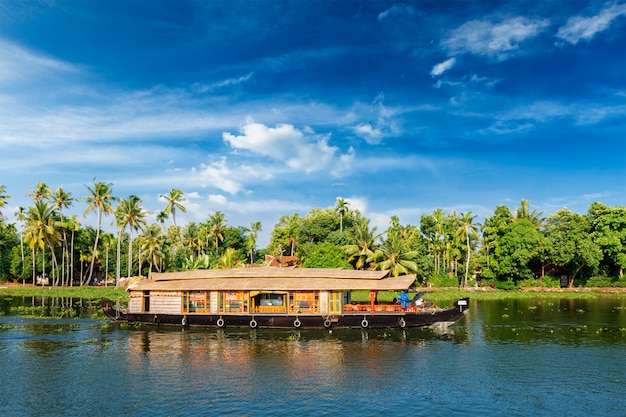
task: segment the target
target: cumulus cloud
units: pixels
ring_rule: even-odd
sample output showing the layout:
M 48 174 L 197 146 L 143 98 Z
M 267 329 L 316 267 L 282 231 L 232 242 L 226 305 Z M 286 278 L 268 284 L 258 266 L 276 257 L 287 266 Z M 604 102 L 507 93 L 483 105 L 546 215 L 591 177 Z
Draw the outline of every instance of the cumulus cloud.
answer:
M 223 157 L 216 161 L 213 162 L 208 165 L 202 163 L 199 171 L 192 169 L 192 175 L 197 178 L 198 183 L 203 187 L 210 186 L 220 189 L 231 194 L 235 194 L 243 188 L 242 184 L 234 179 L 234 174 L 231 169 L 227 166 L 226 159 L 227 158 Z
M 209 202 L 220 206 L 224 206 L 228 204 L 228 198 L 220 194 L 210 194 L 208 197 Z
M 453 31 L 449 37 L 442 42 L 442 46 L 452 55 L 467 53 L 486 56 L 499 60 L 504 60 L 510 57 L 519 47 L 521 43 L 535 37 L 549 26 L 549 20 L 529 19 L 525 17 L 517 17 L 496 23 L 486 20 L 474 20 L 467 22 Z
M 378 16 L 378 20 L 382 22 L 383 21 L 396 16 L 405 15 L 412 15 L 416 13 L 415 9 L 413 7 L 403 4 L 394 4 L 388 9 L 382 12 Z
M 241 128 L 241 135 L 234 135 L 228 132 L 223 132 L 223 140 L 235 150 L 242 149 L 280 161 L 293 170 L 309 173 L 323 170 L 334 164 L 339 153 L 339 147 L 329 145 L 329 135 L 317 135 L 311 129 L 298 130 L 293 125 L 285 124 L 280 124 L 275 127 L 270 127 L 248 120 L 247 124 Z
M 595 16 L 587 17 L 576 16 L 569 19 L 566 24 L 559 29 L 556 36 L 571 44 L 575 45 L 581 40 L 589 41 L 598 33 L 607 29 L 612 23 L 616 19 L 621 16 L 626 15 L 626 3 L 617 5 L 616 4 L 606 7 Z
M 431 71 L 431 75 L 434 76 L 438 76 L 445 72 L 446 71 L 452 68 L 456 62 L 456 57 L 451 57 L 453 58 L 450 58 L 445 61 L 435 65 Z

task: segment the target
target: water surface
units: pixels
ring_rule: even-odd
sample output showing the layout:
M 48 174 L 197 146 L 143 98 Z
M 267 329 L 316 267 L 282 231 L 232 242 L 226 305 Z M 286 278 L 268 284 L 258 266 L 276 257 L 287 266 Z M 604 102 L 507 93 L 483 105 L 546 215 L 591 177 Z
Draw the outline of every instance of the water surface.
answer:
M 470 315 L 444 332 L 427 329 L 401 330 L 285 331 L 234 329 L 207 330 L 172 328 L 125 328 L 92 318 L 93 305 L 79 306 L 78 318 L 53 319 L 32 317 L 17 312 L 15 306 L 25 301 L 2 300 L 3 314 L 0 318 L 0 399 L 0 416 L 32 416 L 55 415 L 73 416 L 274 415 L 378 415 L 388 412 L 412 415 L 592 415 L 623 416 L 626 405 L 626 301 L 622 298 L 564 300 L 540 297 L 536 299 L 472 302 Z

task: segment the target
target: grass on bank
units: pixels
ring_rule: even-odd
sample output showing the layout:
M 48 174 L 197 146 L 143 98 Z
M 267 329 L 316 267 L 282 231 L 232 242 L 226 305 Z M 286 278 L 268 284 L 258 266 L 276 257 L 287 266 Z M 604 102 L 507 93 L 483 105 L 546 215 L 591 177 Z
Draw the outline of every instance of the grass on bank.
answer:
M 74 298 L 95 299 L 99 299 L 102 297 L 106 297 L 114 301 L 127 301 L 129 297 L 124 287 L 91 287 L 87 286 L 81 287 L 57 287 L 24 285 L 26 286 L 16 285 L 3 287 L 3 284 L 0 284 L 0 296 L 37 296 L 60 297 Z
M 502 290 L 496 290 L 482 291 L 473 289 L 463 290 L 456 288 L 433 288 L 425 290 L 421 290 L 426 292 L 425 298 L 443 306 L 459 298 L 469 297 L 475 300 L 493 300 L 542 298 L 575 299 L 586 298 L 591 299 L 609 295 L 613 297 L 626 297 L 626 292 L 607 292 L 603 289 L 583 290 L 577 289 L 554 291 L 548 290 L 528 291 L 514 290 L 510 291 Z M 127 302 L 129 298 L 128 294 L 123 287 L 46 287 L 28 285 L 24 286 L 18 285 L 5 286 L 0 282 L 0 296 L 40 296 L 96 299 L 106 297 L 114 301 Z M 382 303 L 390 303 L 399 296 L 400 291 L 378 291 L 378 301 Z M 352 300 L 356 302 L 369 303 L 369 291 L 352 291 Z M 408 293 L 411 299 L 415 293 Z
M 598 289 L 581 291 L 578 289 L 568 289 L 557 291 L 527 291 L 515 290 L 511 291 L 499 290 L 482 291 L 470 290 L 463 290 L 456 288 L 434 288 L 420 291 L 425 291 L 424 299 L 433 301 L 443 307 L 455 300 L 466 297 L 476 300 L 494 300 L 517 299 L 556 298 L 554 299 L 593 299 L 609 295 L 613 297 L 626 297 L 626 292 L 608 292 Z M 389 303 L 398 297 L 401 291 L 379 291 L 377 299 L 381 303 Z M 370 302 L 369 291 L 352 291 L 352 300 L 359 303 L 366 303 Z M 409 298 L 412 299 L 415 292 L 408 292 Z

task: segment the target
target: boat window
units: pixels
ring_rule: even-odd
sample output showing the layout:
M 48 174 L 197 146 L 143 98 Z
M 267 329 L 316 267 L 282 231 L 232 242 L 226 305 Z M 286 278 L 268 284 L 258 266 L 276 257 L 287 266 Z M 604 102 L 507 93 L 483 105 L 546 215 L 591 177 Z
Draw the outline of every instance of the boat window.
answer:
M 208 291 L 183 291 L 183 313 L 205 313 L 210 312 L 210 299 Z
M 296 291 L 291 293 L 290 294 L 290 303 L 289 307 L 291 313 L 319 313 L 319 291 Z
M 259 295 L 259 305 L 262 306 L 281 306 L 284 304 L 283 299 L 283 294 L 267 293 L 263 293 Z
M 143 294 L 143 312 L 149 312 L 150 310 L 150 291 L 144 291 Z
M 219 300 L 220 312 L 235 313 L 248 313 L 248 304 L 249 292 L 245 291 L 221 291 L 220 293 Z

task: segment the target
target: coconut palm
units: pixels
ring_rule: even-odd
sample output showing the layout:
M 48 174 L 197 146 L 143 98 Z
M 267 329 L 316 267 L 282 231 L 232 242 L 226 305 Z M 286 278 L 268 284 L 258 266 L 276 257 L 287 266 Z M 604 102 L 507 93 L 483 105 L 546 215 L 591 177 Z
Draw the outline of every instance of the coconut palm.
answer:
M 380 238 L 380 234 L 376 234 L 376 227 L 369 229 L 369 221 L 366 219 L 362 219 L 353 229 L 348 232 L 348 239 L 351 243 L 343 247 L 348 257 L 348 261 L 353 264 L 355 268 L 360 270 L 367 269 L 374 256 L 379 244 L 375 242 Z
M 144 232 L 144 234 L 139 238 L 141 251 L 143 255 L 149 262 L 149 271 L 148 276 L 150 277 L 152 272 L 153 266 L 156 266 L 159 271 L 161 270 L 160 266 L 164 257 L 164 250 L 166 238 L 159 227 L 155 225 L 150 225 Z
M 3 207 L 5 206 L 6 202 L 11 196 L 7 195 L 6 192 L 6 186 L 4 185 L 0 185 L 0 209 Z M 0 210 L 0 217 L 2 217 L 2 211 Z
M 171 214 L 174 226 L 177 227 L 176 222 L 176 211 L 179 210 L 184 213 L 186 213 L 186 209 L 181 203 L 187 200 L 182 190 L 176 189 L 171 189 L 167 195 L 160 195 L 167 201 L 167 205 L 163 211 L 165 213 L 169 216 Z M 180 233 L 179 238 L 180 240 Z
M 122 199 L 116 210 L 116 223 L 123 231 L 128 225 L 129 229 L 128 269 L 128 278 L 130 278 L 132 269 L 133 260 L 132 256 L 133 230 L 142 230 L 148 225 L 145 216 L 149 213 L 141 208 L 141 199 L 135 195 L 131 195 L 128 199 Z
M 344 199 L 340 197 L 336 197 L 337 206 L 335 210 L 339 213 L 340 219 L 340 233 L 343 233 L 343 218 L 345 213 L 349 210 L 348 207 L 349 203 Z
M 464 214 L 462 212 L 460 219 L 460 224 L 456 232 L 456 234 L 461 240 L 466 242 L 467 248 L 466 246 L 467 253 L 465 273 L 464 284 L 465 288 L 467 286 L 468 280 L 469 265 L 471 254 L 470 238 L 473 237 L 478 238 L 479 236 L 477 230 L 478 225 L 474 221 L 476 216 L 473 216 L 471 211 Z
M 226 222 L 225 217 L 223 213 L 219 211 L 215 211 L 214 213 L 209 216 L 208 222 L 210 226 L 210 236 L 215 237 L 215 254 L 217 258 L 218 253 L 219 241 L 224 241 L 224 235 L 226 226 Z
M 25 266 L 24 244 L 23 233 L 24 223 L 26 219 L 26 212 L 24 208 L 20 206 L 15 212 L 16 219 L 19 224 L 20 243 L 21 253 L 22 267 L 22 271 L 24 270 Z
M 392 276 L 398 276 L 404 274 L 408 274 L 417 273 L 418 268 L 417 264 L 414 260 L 418 255 L 417 251 L 411 250 L 399 231 L 391 231 L 384 242 L 377 251 L 375 256 L 379 260 L 376 264 L 379 270 L 389 270 Z
M 535 226 L 538 230 L 542 226 L 544 219 L 542 216 L 544 214 L 541 212 L 537 212 L 537 209 L 530 211 L 530 200 L 522 199 L 520 208 L 514 211 L 514 221 L 522 219 L 527 219 L 531 221 Z
M 160 211 L 156 216 L 156 220 L 161 226 L 163 232 L 165 232 L 165 221 L 167 220 L 168 216 L 168 214 L 164 211 Z
M 65 269 L 68 259 L 67 237 L 65 225 L 65 220 L 63 216 L 63 208 L 68 208 L 72 205 L 74 200 L 69 192 L 65 192 L 61 186 L 55 192 L 50 195 L 50 199 L 52 200 L 53 206 L 58 212 L 62 229 L 62 272 L 63 280 L 64 282 L 66 277 L 65 273 Z
M 31 193 L 27 194 L 28 197 L 32 197 L 34 201 L 41 201 L 50 197 L 51 193 L 51 191 L 48 185 L 42 182 L 39 182 L 36 187 L 35 189 L 31 189 Z
M 26 242 L 28 242 L 31 249 L 39 248 L 42 252 L 42 257 L 43 275 L 45 275 L 45 247 L 48 246 L 51 251 L 53 260 L 53 268 L 56 264 L 56 260 L 54 252 L 54 246 L 60 242 L 60 234 L 55 225 L 54 211 L 51 205 L 42 201 L 36 201 L 34 205 L 29 208 L 26 219 L 26 226 L 24 238 Z M 33 257 L 33 265 L 34 263 L 34 255 Z
M 250 229 L 251 233 L 246 240 L 246 244 L 248 251 L 250 255 L 250 262 L 253 263 L 253 255 L 255 248 L 256 250 L 257 236 L 259 231 L 262 231 L 262 226 L 260 221 L 256 221 L 251 223 L 251 227 Z
M 200 250 L 205 240 L 200 236 L 200 229 L 195 222 L 189 222 L 183 229 L 182 237 L 182 241 L 184 245 L 188 248 L 192 255 L 195 251 L 200 257 Z
M 236 252 L 234 248 L 228 247 L 224 252 L 218 259 L 218 269 L 233 269 L 239 265 L 240 261 L 236 259 Z
M 105 251 L 105 268 L 104 275 L 105 287 L 108 286 L 108 276 L 109 254 L 111 249 L 116 242 L 116 239 L 114 235 L 110 233 L 104 233 L 102 236 L 102 241 Z
M 75 234 L 80 228 L 80 223 L 78 219 L 74 214 L 68 219 L 66 221 L 66 228 L 71 232 L 70 249 L 69 263 L 70 267 L 69 272 L 69 285 L 73 287 L 74 277 L 74 240 Z
M 91 262 L 89 274 L 87 280 L 87 284 L 92 280 L 94 269 L 100 234 L 100 230 L 102 219 L 102 215 L 107 215 L 113 212 L 112 202 L 120 200 L 118 198 L 111 195 L 112 191 L 111 186 L 112 184 L 101 182 L 96 182 L 93 187 L 86 186 L 91 195 L 84 197 L 88 204 L 84 212 L 85 217 L 90 211 L 95 211 L 97 215 L 97 224 L 96 235 L 93 250 L 93 255 Z M 83 285 L 82 278 L 81 280 L 81 286 Z

